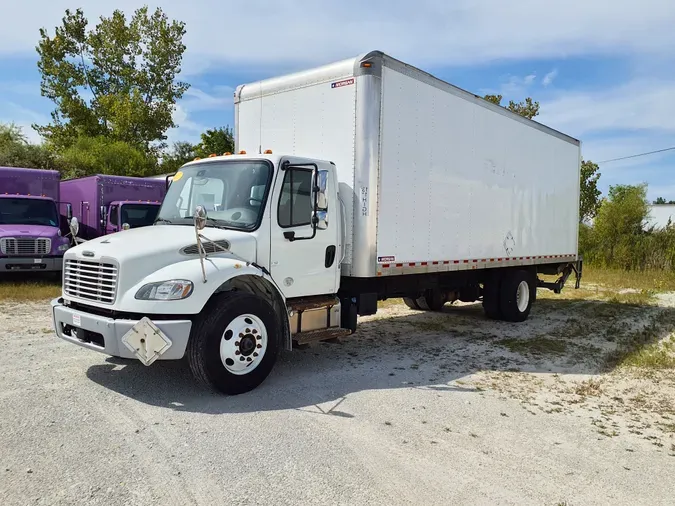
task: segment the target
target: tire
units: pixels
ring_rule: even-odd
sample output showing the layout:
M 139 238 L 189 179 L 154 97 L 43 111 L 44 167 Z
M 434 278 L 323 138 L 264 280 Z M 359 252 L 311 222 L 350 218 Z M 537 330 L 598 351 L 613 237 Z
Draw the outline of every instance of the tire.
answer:
M 521 270 L 511 271 L 506 273 L 502 280 L 500 299 L 500 307 L 503 318 L 503 320 L 511 322 L 523 322 L 528 318 L 533 302 L 531 295 L 532 291 L 533 277 L 528 271 Z
M 187 356 L 192 373 L 198 381 L 222 393 L 230 395 L 238 395 L 255 389 L 266 379 L 273 367 L 279 351 L 281 335 L 276 315 L 270 304 L 258 296 L 242 292 L 228 292 L 216 296 L 204 309 L 193 326 L 187 349 Z
M 417 300 L 412 298 L 406 297 L 403 300 L 405 304 L 409 309 L 414 310 L 421 310 L 421 309 L 417 303 Z
M 440 311 L 444 307 L 446 300 L 445 292 L 444 294 L 441 290 L 434 289 L 425 290 L 425 294 L 421 297 L 415 300 L 420 308 L 421 309 L 427 311 Z
M 483 299 L 482 303 L 485 315 L 489 318 L 495 320 L 502 320 L 503 316 L 500 305 L 500 300 L 502 277 L 500 272 L 495 271 L 493 272 L 489 272 L 484 284 L 483 291 Z

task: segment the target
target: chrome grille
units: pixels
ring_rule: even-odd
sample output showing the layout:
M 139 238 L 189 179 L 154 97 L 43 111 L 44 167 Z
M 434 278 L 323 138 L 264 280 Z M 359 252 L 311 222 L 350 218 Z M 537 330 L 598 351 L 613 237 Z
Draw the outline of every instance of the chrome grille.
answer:
M 19 255 L 23 256 L 42 255 L 46 255 L 50 253 L 51 249 L 51 240 L 47 238 L 27 238 L 22 237 L 18 238 L 4 238 L 0 239 L 0 251 L 5 255 Z
M 77 298 L 111 304 L 115 301 L 118 272 L 117 266 L 109 263 L 103 263 L 91 261 L 67 259 L 64 264 L 64 293 Z

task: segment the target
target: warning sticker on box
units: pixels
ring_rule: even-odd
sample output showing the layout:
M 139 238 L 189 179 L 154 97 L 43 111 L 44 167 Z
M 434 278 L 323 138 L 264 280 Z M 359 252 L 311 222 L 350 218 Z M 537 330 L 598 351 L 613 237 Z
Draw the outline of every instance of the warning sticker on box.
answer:
M 388 263 L 395 262 L 395 256 L 381 256 L 383 257 L 378 257 L 378 263 Z
M 340 88 L 346 86 L 353 85 L 355 81 L 354 77 L 349 79 L 343 80 L 331 83 L 331 88 L 335 89 L 336 88 Z

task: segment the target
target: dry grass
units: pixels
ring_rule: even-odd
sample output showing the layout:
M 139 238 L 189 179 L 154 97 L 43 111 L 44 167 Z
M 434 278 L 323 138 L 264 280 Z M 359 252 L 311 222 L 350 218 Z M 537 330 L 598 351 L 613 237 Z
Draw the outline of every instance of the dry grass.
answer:
M 16 280 L 5 281 L 5 280 L 0 281 L 0 301 L 36 301 L 47 300 L 59 296 L 61 292 L 61 286 L 59 282 L 46 280 L 33 280 L 24 281 Z
M 622 289 L 632 289 L 640 291 L 653 292 L 675 291 L 675 272 L 665 271 L 625 271 L 619 270 L 599 269 L 585 266 L 582 279 L 582 287 L 586 284 L 597 285 L 611 289 L 621 290 Z

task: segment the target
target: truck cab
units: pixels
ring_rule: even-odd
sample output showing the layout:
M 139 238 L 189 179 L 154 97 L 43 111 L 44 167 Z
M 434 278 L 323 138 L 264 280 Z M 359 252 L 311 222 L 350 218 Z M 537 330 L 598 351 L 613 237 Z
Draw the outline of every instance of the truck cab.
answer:
M 166 181 L 147 178 L 100 174 L 76 179 L 62 181 L 60 187 L 63 200 L 71 206 L 73 215 L 79 222 L 78 239 L 86 241 L 130 228 L 144 227 L 153 224 L 166 191 Z
M 175 174 L 158 214 L 155 226 L 125 230 L 117 234 L 92 239 L 69 250 L 64 261 L 65 273 L 62 297 L 51 302 L 58 336 L 78 345 L 115 356 L 137 358 L 147 365 L 158 359 L 179 359 L 187 354 L 209 384 L 224 392 L 241 393 L 264 381 L 280 348 L 292 349 L 292 341 L 318 333 L 325 337 L 351 332 L 341 328 L 340 301 L 335 297 L 339 289 L 344 230 L 335 167 L 331 162 L 268 153 L 264 155 L 236 155 L 213 157 L 188 163 Z M 223 333 L 238 338 L 219 344 Z M 209 358 L 214 352 L 223 358 L 215 365 Z
M 105 205 L 101 207 L 102 219 L 102 223 L 105 223 L 105 233 L 108 234 L 131 228 L 148 226 L 153 224 L 160 208 L 160 202 L 126 201 L 113 201 L 106 209 Z
M 0 187 L 4 190 L 0 194 L 0 274 L 9 271 L 60 271 L 62 266 L 62 254 L 70 245 L 70 239 L 62 234 L 62 222 L 58 209 L 58 172 L 33 169 L 1 167 L 0 172 Z

